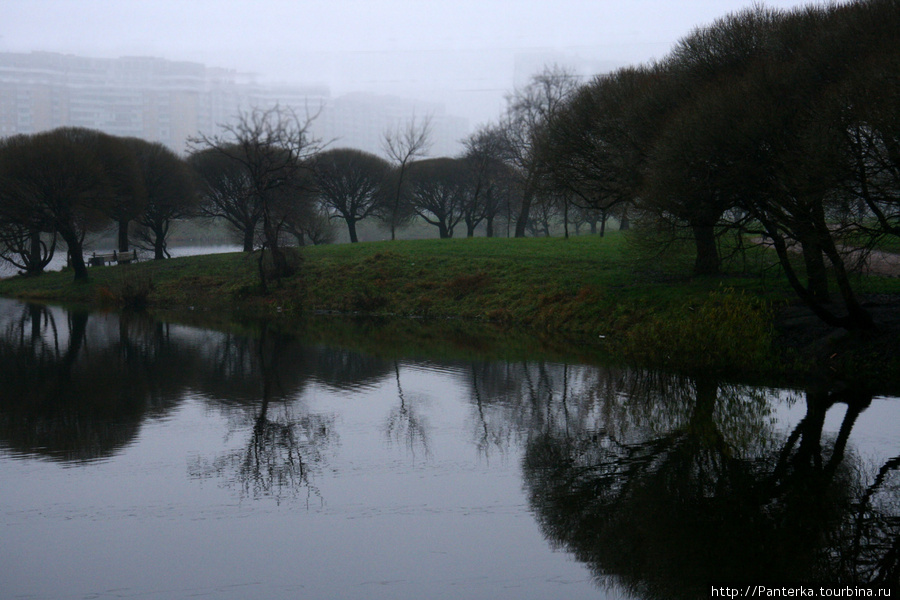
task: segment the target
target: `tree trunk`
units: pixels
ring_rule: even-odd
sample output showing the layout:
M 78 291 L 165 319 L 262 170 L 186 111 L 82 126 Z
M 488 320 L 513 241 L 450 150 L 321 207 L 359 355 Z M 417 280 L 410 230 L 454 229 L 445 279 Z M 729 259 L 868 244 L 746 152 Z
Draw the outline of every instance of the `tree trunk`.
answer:
M 515 230 L 515 238 L 521 238 L 525 237 L 527 224 L 528 223 L 533 194 L 529 191 L 527 191 L 523 196 L 522 203 L 516 223 Z
M 348 227 L 349 238 L 351 243 L 358 243 L 358 238 L 356 228 L 356 221 L 348 218 L 349 219 L 345 219 Z
M 830 296 L 828 282 L 828 274 L 824 259 L 821 245 L 813 240 L 803 240 L 801 243 L 803 256 L 806 268 L 807 278 L 807 288 L 814 299 L 820 302 L 829 302 Z
M 406 169 L 406 164 L 401 162 L 398 177 L 396 192 L 391 202 L 390 227 L 392 241 L 396 241 L 396 230 L 398 218 L 400 211 L 400 204 L 403 182 Z
M 861 321 L 854 314 L 842 317 L 836 315 L 826 308 L 824 304 L 815 298 L 807 287 L 802 284 L 791 262 L 786 242 L 771 222 L 767 222 L 760 218 L 777 252 L 780 263 L 791 286 L 800 299 L 826 324 L 836 327 L 853 328 L 868 327 L 871 322 L 871 317 L 868 318 L 868 325 L 865 318 Z
M 243 251 L 248 253 L 253 251 L 253 244 L 255 228 L 248 227 L 243 230 Z
M 166 258 L 166 240 L 168 229 L 167 225 L 160 226 L 156 225 L 150 228 L 154 235 L 153 243 L 154 247 L 154 260 L 161 260 Z
M 68 246 L 69 262 L 73 269 L 75 281 L 88 281 L 88 272 L 84 260 L 82 242 L 80 238 L 77 234 L 67 234 L 59 233 Z
M 494 237 L 494 222 L 493 216 L 488 216 L 486 223 L 486 237 L 490 238 Z
M 694 274 L 699 275 L 711 275 L 718 274 L 720 269 L 720 263 L 714 225 L 704 224 L 694 224 L 692 227 L 696 248 L 696 258 L 694 268 Z
M 118 222 L 118 252 L 127 252 L 129 249 L 129 243 L 128 234 L 129 220 L 123 219 Z
M 36 274 L 42 272 L 44 267 L 43 260 L 43 247 L 41 241 L 41 235 L 40 231 L 31 231 L 29 234 L 30 249 L 29 247 L 29 259 L 26 264 L 28 268 L 26 270 L 28 274 Z
M 829 240 L 824 250 L 832 264 L 835 276 L 841 297 L 848 312 L 848 319 L 852 328 L 872 328 L 874 324 L 871 314 L 862 307 L 853 291 L 843 260 L 833 242 Z
M 272 261 L 272 279 L 278 282 L 283 278 L 292 274 L 292 270 L 288 262 L 287 257 L 284 251 L 279 245 L 279 228 L 274 218 L 270 217 L 269 208 L 267 205 L 263 213 L 263 224 L 264 246 L 270 250 Z M 261 283 L 265 289 L 265 277 L 263 276 Z
M 274 244 L 270 249 L 272 258 L 273 270 L 273 278 L 277 281 L 292 274 L 293 271 L 288 263 L 287 257 L 283 249 Z

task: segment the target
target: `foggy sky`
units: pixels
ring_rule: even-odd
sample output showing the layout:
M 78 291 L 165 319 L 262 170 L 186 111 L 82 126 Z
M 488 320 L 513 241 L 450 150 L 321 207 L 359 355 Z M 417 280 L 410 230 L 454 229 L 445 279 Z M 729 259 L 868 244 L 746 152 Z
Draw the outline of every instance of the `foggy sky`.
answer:
M 547 57 L 563 64 L 568 58 L 594 62 L 608 69 L 663 57 L 675 42 L 695 28 L 753 3 L 749 0 L 229 0 L 0 0 L 0 52 L 50 51 L 97 57 L 148 56 L 191 61 L 258 74 L 264 82 L 327 83 L 335 96 L 350 91 L 370 91 L 445 102 L 449 113 L 466 117 L 474 124 L 496 119 L 504 105 L 504 96 L 515 85 L 515 56 Z M 810 3 L 794 0 L 770 0 L 767 7 L 790 8 Z

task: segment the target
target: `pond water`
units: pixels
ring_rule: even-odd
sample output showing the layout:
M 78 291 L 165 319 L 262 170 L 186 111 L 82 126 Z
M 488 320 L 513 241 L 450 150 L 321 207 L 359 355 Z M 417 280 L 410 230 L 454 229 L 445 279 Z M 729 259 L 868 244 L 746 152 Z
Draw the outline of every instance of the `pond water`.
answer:
M 518 354 L 514 359 L 467 357 L 435 358 L 404 339 L 406 351 L 362 353 L 318 337 L 313 341 L 264 325 L 243 328 L 247 336 L 101 312 L 97 314 L 0 301 L 0 598 L 518 598 L 707 598 L 714 583 L 896 583 L 900 542 L 900 401 L 858 389 L 758 387 Z
M 242 251 L 239 245 L 220 244 L 218 245 L 194 245 L 172 246 L 167 249 L 171 257 L 190 256 L 234 252 Z M 65 249 L 55 252 L 52 259 L 45 269 L 47 271 L 58 271 L 65 267 L 67 258 Z M 19 269 L 6 261 L 0 261 L 0 277 L 10 277 L 18 273 Z M 111 253 L 115 248 L 95 249 L 85 252 L 85 261 L 94 252 L 98 254 Z M 137 250 L 139 260 L 153 260 L 153 251 Z

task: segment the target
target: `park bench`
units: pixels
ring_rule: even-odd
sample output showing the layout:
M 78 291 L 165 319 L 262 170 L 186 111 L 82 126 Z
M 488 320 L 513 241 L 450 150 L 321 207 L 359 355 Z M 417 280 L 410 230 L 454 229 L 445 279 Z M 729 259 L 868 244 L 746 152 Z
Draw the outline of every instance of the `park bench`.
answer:
M 136 251 L 132 250 L 127 252 L 116 252 L 100 254 L 93 253 L 89 259 L 88 264 L 91 266 L 104 266 L 110 264 L 117 263 L 121 264 L 136 261 L 137 257 Z
M 116 261 L 121 264 L 124 263 L 129 263 L 137 260 L 137 255 L 136 250 L 125 252 L 119 252 L 116 257 Z

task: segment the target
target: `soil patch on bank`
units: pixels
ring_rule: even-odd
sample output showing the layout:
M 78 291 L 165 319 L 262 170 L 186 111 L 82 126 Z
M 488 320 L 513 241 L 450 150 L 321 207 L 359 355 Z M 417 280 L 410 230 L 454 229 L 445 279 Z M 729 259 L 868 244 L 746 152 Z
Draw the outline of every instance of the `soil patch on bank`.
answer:
M 900 384 L 900 295 L 883 295 L 863 296 L 863 306 L 870 312 L 876 325 L 872 330 L 849 330 L 825 324 L 806 306 L 796 304 L 780 309 L 775 318 L 776 344 L 787 360 L 800 356 L 813 363 L 811 372 L 819 377 L 829 377 L 835 373 L 866 372 L 870 380 L 875 374 L 881 381 L 870 381 L 866 385 L 895 387 Z

